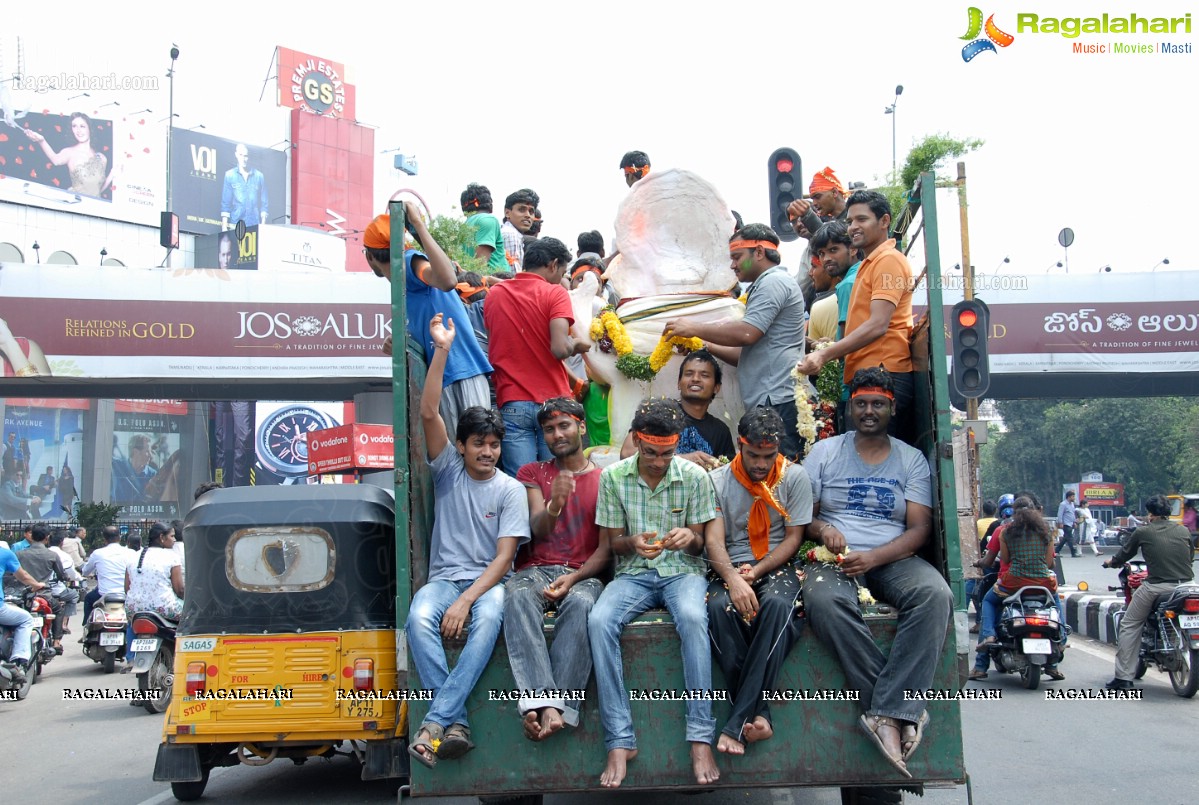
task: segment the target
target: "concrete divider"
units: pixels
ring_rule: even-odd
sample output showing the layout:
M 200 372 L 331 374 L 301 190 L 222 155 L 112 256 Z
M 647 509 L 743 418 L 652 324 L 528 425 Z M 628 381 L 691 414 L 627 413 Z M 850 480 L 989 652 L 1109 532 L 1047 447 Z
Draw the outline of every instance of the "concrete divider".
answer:
M 1117 644 L 1118 618 L 1124 609 L 1124 600 L 1122 595 L 1111 593 L 1099 594 L 1074 590 L 1060 590 L 1067 621 L 1074 635 L 1087 637 L 1113 645 Z

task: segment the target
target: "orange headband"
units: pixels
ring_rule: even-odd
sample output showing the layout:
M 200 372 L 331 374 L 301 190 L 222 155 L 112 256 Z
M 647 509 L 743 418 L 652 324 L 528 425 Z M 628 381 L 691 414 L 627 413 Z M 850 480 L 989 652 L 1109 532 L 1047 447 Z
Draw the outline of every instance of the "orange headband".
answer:
M 631 175 L 635 173 L 640 173 L 643 177 L 649 172 L 650 166 L 646 165 L 641 167 L 635 166 L 628 166 L 622 169 L 626 175 Z
M 633 433 L 641 440 L 647 443 L 655 446 L 666 447 L 674 446 L 679 442 L 680 434 L 675 434 L 671 436 L 656 436 L 637 431 Z
M 599 280 L 602 282 L 603 278 L 601 269 L 587 264 L 584 264 L 577 267 L 573 273 L 571 278 L 574 279 L 579 277 L 583 273 L 590 271 L 594 272 Z
M 851 394 L 851 398 L 855 398 L 862 395 L 869 394 L 874 394 L 881 395 L 893 401 L 894 399 L 894 394 L 880 387 L 863 386 L 859 388 Z
M 751 241 L 743 240 L 738 240 L 730 243 L 729 246 L 730 252 L 739 249 L 754 249 L 760 247 L 770 250 L 778 250 L 780 245 L 764 240 L 755 240 Z
M 759 443 L 752 443 L 743 436 L 739 436 L 739 443 L 753 447 L 765 449 L 772 448 L 776 448 L 781 445 L 781 441 L 763 441 Z
M 583 420 L 577 416 L 568 412 L 558 410 L 554 410 L 543 414 L 548 420 L 560 416 L 566 416 L 578 422 L 583 422 Z

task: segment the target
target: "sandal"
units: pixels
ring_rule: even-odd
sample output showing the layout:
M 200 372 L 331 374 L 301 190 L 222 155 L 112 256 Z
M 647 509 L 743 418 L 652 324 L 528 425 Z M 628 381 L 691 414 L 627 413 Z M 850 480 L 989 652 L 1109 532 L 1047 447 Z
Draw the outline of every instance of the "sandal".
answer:
M 1056 667 L 1045 667 L 1044 672 L 1046 676 L 1055 681 L 1064 681 L 1066 676 Z
M 996 637 L 993 636 L 989 636 L 979 641 L 976 647 L 976 651 L 981 651 L 986 650 L 989 646 L 994 645 L 998 642 Z
M 892 726 L 902 735 L 902 731 L 898 722 L 889 717 L 866 713 L 859 718 L 859 725 L 862 730 L 873 743 L 882 755 L 892 766 L 906 777 L 911 779 L 912 775 L 908 770 L 902 756 L 894 756 L 887 749 L 885 744 L 878 733 L 878 729 L 883 726 Z
M 973 681 L 978 681 L 987 679 L 990 676 L 986 670 L 972 669 L 967 679 Z
M 901 738 L 902 758 L 905 764 L 921 743 L 924 731 L 931 718 L 926 710 L 915 723 L 905 723 L 901 729 Z
M 444 759 L 455 759 L 462 756 L 475 747 L 470 738 L 470 728 L 462 723 L 455 723 L 445 730 L 444 737 L 437 752 L 438 757 Z
M 434 722 L 427 722 L 422 724 L 413 743 L 408 748 L 409 755 L 423 765 L 431 769 L 437 764 L 438 757 L 437 753 L 438 745 L 442 743 L 444 732 L 443 726 Z M 425 740 L 419 737 L 422 733 L 428 736 Z M 428 750 L 428 756 L 421 750 Z

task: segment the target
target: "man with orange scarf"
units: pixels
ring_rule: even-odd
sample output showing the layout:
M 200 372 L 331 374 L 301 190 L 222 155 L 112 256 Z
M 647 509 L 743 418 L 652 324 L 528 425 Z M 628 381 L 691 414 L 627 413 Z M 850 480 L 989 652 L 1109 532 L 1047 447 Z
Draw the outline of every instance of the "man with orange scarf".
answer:
M 802 632 L 803 621 L 796 607 L 801 587 L 792 562 L 801 544 L 803 531 L 812 519 L 812 483 L 803 467 L 789 462 L 779 453 L 784 425 L 775 409 L 760 406 L 745 413 L 738 424 L 740 448 L 732 462 L 710 473 L 717 500 L 717 518 L 709 524 L 704 537 L 709 559 L 719 578 L 710 584 L 708 594 L 709 626 L 716 657 L 730 686 L 732 712 L 718 739 L 717 750 L 740 756 L 746 745 L 772 737 L 770 713 L 764 694 L 772 691 L 783 662 Z

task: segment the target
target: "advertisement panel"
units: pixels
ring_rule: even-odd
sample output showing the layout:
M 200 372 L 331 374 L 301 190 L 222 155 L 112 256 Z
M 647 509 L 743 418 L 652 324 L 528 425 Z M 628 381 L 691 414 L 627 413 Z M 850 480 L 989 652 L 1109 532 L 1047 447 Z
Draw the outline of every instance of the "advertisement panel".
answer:
M 172 134 L 172 190 L 174 211 L 180 216 L 180 231 L 205 235 L 233 229 L 240 220 L 248 227 L 277 220 L 283 221 L 287 208 L 285 195 L 286 187 L 287 153 L 191 130 L 175 128 Z
M 390 378 L 392 360 L 381 352 L 382 343 L 392 330 L 385 283 L 372 275 L 244 271 L 225 274 L 196 270 L 98 268 L 81 274 L 73 267 L 16 265 L 0 268 L 0 333 L 11 332 L 12 339 L 0 339 L 0 360 L 6 376 L 19 373 L 35 382 L 39 374 L 80 378 L 186 378 L 191 380 L 340 378 L 344 380 Z
M 91 402 L 84 400 L 23 400 L 8 398 L 5 406 L 3 435 L 3 467 L 6 472 L 21 470 L 21 490 L 42 499 L 29 516 L 57 520 L 69 517 L 83 485 L 82 471 L 83 465 L 84 421 Z M 55 403 L 72 403 L 63 406 Z
M 114 414 L 112 457 L 112 482 L 109 502 L 122 506 L 121 516 L 161 520 L 178 518 L 182 490 L 178 488 L 185 461 L 180 442 L 181 417 L 171 414 L 128 411 Z M 185 491 L 182 499 L 189 500 L 190 490 Z
M 165 208 L 164 195 L 165 180 L 163 131 L 143 114 L 106 119 L 76 111 L 61 114 L 45 111 L 26 113 L 14 127 L 6 127 L 0 139 L 0 200 L 16 203 L 156 226 L 159 211 Z
M 346 82 L 343 64 L 280 46 L 277 50 L 277 101 L 279 106 L 301 110 L 307 113 L 334 118 L 355 119 L 355 88 Z
M 340 427 L 352 416 L 345 403 L 314 402 L 257 402 L 256 407 L 256 422 L 254 432 L 254 448 L 256 459 L 253 483 L 257 485 L 270 484 L 322 483 L 320 476 L 309 471 L 308 435 L 312 432 Z
M 1079 492 L 1078 496 L 1080 501 L 1084 500 L 1095 506 L 1124 506 L 1124 488 L 1123 484 L 1104 482 L 1080 482 L 1079 487 Z
M 364 469 L 390 469 L 394 467 L 394 436 L 390 425 L 364 424 L 351 424 L 340 427 L 314 431 L 307 434 L 308 472 L 314 474 L 341 473 Z
M 238 270 L 258 270 L 258 246 L 260 225 L 246 227 L 244 234 L 239 241 L 235 231 L 226 231 L 197 237 L 195 249 L 195 269 Z
M 263 224 L 247 228 L 244 237 L 238 241 L 234 232 L 225 232 L 196 238 L 196 268 L 239 269 L 293 272 L 297 271 L 344 272 L 346 263 L 346 246 L 341 238 L 301 226 Z

